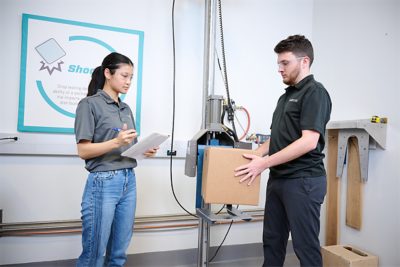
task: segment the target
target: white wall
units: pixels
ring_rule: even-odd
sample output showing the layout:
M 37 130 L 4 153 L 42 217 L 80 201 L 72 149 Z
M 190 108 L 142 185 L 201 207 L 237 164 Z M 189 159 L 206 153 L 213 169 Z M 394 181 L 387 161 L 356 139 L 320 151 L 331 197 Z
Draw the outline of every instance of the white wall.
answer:
M 345 172 L 342 179 L 340 240 L 342 244 L 352 244 L 379 256 L 380 266 L 400 266 L 400 229 L 399 186 L 400 171 L 398 167 L 400 154 L 400 115 L 398 106 L 400 81 L 399 77 L 400 69 L 399 65 L 400 59 L 398 51 L 400 44 L 400 2 L 396 0 L 352 0 L 348 1 L 338 0 L 334 1 L 316 1 L 314 6 L 313 39 L 316 50 L 316 59 L 314 71 L 330 92 L 333 103 L 332 120 L 349 120 L 367 118 L 376 115 L 389 118 L 387 137 L 387 150 L 370 150 L 368 181 L 364 186 L 363 217 L 362 231 L 355 230 L 345 225 L 346 177 Z
M 172 111 L 172 72 L 171 1 L 159 0 L 110 1 L 98 0 L 76 1 L 24 0 L 20 1 L 4 0 L 0 2 L 0 28 L 1 42 L 0 57 L 3 63 L 2 89 L 3 99 L 0 109 L 0 132 L 11 133 L 16 131 L 18 106 L 21 29 L 21 14 L 25 13 L 145 31 L 144 44 L 142 126 L 142 136 L 155 131 L 170 132 Z M 312 20 L 313 0 L 297 0 L 295 5 L 291 0 L 238 0 L 223 2 L 224 30 L 228 75 L 232 98 L 250 111 L 252 117 L 251 132 L 267 133 L 272 113 L 283 86 L 277 73 L 276 60 L 273 48 L 276 43 L 290 34 L 302 33 L 312 38 Z M 4 223 L 35 221 L 78 219 L 80 215 L 80 200 L 86 176 L 83 161 L 76 157 L 58 156 L 32 156 L 0 155 L 0 207 L 3 211 Z M 203 64 L 204 0 L 181 1 L 177 0 L 175 14 L 177 59 L 176 104 L 176 141 L 187 141 L 200 129 Z M 66 236 L 16 237 L 0 237 L 0 264 L 45 261 L 76 258 L 80 251 L 80 235 Z M 183 213 L 173 199 L 169 183 L 169 161 L 158 158 L 140 162 L 136 170 L 138 179 L 138 199 L 137 216 Z M 193 248 L 197 246 L 197 230 L 190 230 L 147 233 L 135 233 L 129 252 L 133 253 Z M 184 161 L 178 158 L 174 163 L 174 183 L 177 196 L 187 209 L 194 211 L 195 180 L 184 175 Z M 234 225 L 225 244 L 239 244 L 261 242 L 262 223 Z M 212 245 L 218 245 L 226 230 L 226 226 L 215 226 L 212 232 Z M 216 94 L 225 95 L 219 71 L 216 75 Z M 264 191 L 259 206 L 263 207 Z M 267 176 L 266 172 L 263 177 L 263 187 Z
M 276 1 L 252 0 L 223 1 L 225 42 L 231 97 L 250 110 L 252 118 L 251 132 L 266 132 L 269 126 L 273 109 L 283 86 L 277 73 L 276 58 L 272 50 L 276 42 L 290 34 L 303 33 L 312 40 L 316 51 L 316 59 L 313 69 L 316 79 L 324 83 L 331 95 L 333 102 L 332 120 L 362 119 L 377 115 L 389 117 L 387 140 L 387 150 L 370 151 L 369 179 L 364 188 L 363 227 L 361 231 L 353 230 L 344 225 L 344 208 L 341 219 L 341 243 L 356 245 L 380 256 L 380 266 L 400 266 L 400 241 L 399 179 L 398 162 L 400 147 L 400 121 L 397 103 L 399 96 L 399 58 L 400 3 L 396 0 L 316 0 Z M 21 27 L 21 14 L 26 13 L 141 30 L 145 31 L 144 52 L 142 127 L 143 136 L 153 131 L 170 132 L 172 111 L 171 98 L 172 78 L 171 1 L 157 0 L 137 1 L 76 1 L 24 0 L 20 1 L 4 0 L 0 2 L 0 57 L 2 61 L 2 88 L 3 100 L 0 106 L 0 132 L 16 132 L 18 104 Z M 0 207 L 4 212 L 4 223 L 12 222 L 75 219 L 80 218 L 80 199 L 86 175 L 82 160 L 76 157 L 20 156 L 0 155 Z M 181 1 L 176 1 L 177 98 L 176 139 L 182 141 L 190 139 L 200 127 L 202 78 L 204 4 L 201 0 Z M 0 238 L 0 264 L 76 258 L 80 251 L 80 235 L 67 236 L 15 237 Z M 138 185 L 138 203 L 137 216 L 183 213 L 173 200 L 169 184 L 168 160 L 153 159 L 141 162 L 137 169 Z M 135 234 L 128 253 L 133 253 L 192 248 L 197 247 L 197 230 L 176 231 Z M 177 196 L 187 209 L 194 210 L 195 180 L 183 175 L 184 160 L 174 160 L 174 183 Z M 253 243 L 261 241 L 261 223 L 235 225 L 225 244 Z M 212 241 L 215 246 L 222 239 L 226 226 L 213 227 Z M 217 94 L 225 94 L 217 72 Z M 321 230 L 322 244 L 325 229 L 323 213 Z M 345 192 L 346 178 L 344 174 L 342 192 Z M 260 195 L 262 208 L 265 192 Z M 342 207 L 346 204 L 342 193 Z M 264 185 L 267 173 L 263 177 Z

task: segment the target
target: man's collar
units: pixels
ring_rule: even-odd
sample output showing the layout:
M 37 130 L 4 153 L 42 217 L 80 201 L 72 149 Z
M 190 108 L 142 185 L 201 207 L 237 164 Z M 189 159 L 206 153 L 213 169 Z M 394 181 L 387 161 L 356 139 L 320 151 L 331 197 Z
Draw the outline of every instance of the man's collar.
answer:
M 314 79 L 313 76 L 313 74 L 309 74 L 296 84 L 294 85 L 292 85 L 286 88 L 285 90 L 291 89 L 295 89 L 299 90 L 303 88 L 305 84 L 309 82 L 310 80 Z

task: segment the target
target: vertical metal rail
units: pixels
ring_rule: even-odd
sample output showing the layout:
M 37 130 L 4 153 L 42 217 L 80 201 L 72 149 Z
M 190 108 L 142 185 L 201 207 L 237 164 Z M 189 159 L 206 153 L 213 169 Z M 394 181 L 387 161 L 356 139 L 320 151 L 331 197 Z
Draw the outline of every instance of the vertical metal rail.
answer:
M 202 115 L 203 113 L 201 129 L 206 129 L 206 121 L 207 113 L 206 109 L 207 101 L 207 97 L 210 95 L 214 95 L 215 71 L 215 53 L 216 31 L 216 22 L 217 0 L 205 0 L 205 16 L 204 39 L 204 46 L 203 69 L 203 87 L 202 110 Z
M 199 217 L 199 221 L 198 228 L 199 226 L 198 241 L 198 253 L 197 266 L 200 267 L 204 266 L 208 266 L 208 255 L 210 244 L 210 224 L 208 221 L 201 217 Z M 203 209 L 211 209 L 210 204 L 204 204 L 203 202 Z
M 215 71 L 215 53 L 216 31 L 216 20 L 217 0 L 205 0 L 205 16 L 204 39 L 203 77 L 203 87 L 202 110 L 203 115 L 201 129 L 206 129 L 207 119 L 207 99 L 209 95 L 214 95 Z M 199 219 L 198 246 L 198 253 L 197 266 L 208 266 L 208 253 L 210 245 L 210 223 L 200 216 Z M 209 210 L 212 206 L 209 204 L 205 204 L 203 200 L 200 208 Z

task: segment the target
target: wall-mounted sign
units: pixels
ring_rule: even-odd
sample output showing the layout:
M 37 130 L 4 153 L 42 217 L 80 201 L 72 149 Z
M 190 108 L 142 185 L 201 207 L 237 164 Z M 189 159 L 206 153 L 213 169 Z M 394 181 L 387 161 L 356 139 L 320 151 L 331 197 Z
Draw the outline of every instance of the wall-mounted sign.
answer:
M 81 99 L 86 96 L 91 74 L 96 67 L 100 65 L 104 57 L 114 51 L 128 56 L 134 62 L 134 76 L 129 92 L 125 95 L 120 95 L 121 99 L 130 105 L 135 117 L 137 130 L 140 131 L 141 96 L 142 78 L 143 47 L 144 31 L 134 30 L 74 21 L 26 14 L 22 15 L 22 35 L 21 58 L 20 87 L 18 118 L 18 131 L 27 132 L 62 133 L 73 133 L 76 106 Z

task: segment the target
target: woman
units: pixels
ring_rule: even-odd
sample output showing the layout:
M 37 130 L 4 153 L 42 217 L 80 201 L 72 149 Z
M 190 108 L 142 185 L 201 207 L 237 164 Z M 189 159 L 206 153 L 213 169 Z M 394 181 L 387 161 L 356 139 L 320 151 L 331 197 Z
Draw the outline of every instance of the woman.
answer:
M 133 168 L 137 166 L 136 159 L 122 157 L 121 153 L 137 142 L 134 118 L 130 107 L 119 99 L 119 94 L 126 94 L 131 84 L 133 73 L 133 64 L 129 57 L 113 52 L 104 58 L 102 65 L 94 70 L 89 86 L 87 96 L 79 102 L 76 112 L 75 131 L 78 153 L 81 158 L 85 160 L 86 168 L 89 172 L 82 199 L 82 243 L 83 249 L 76 266 L 103 266 L 103 261 L 105 266 L 123 266 L 126 260 L 126 252 L 132 236 L 136 203 L 136 187 L 135 174 Z M 144 154 L 151 157 L 156 153 L 156 149 L 151 149 Z

